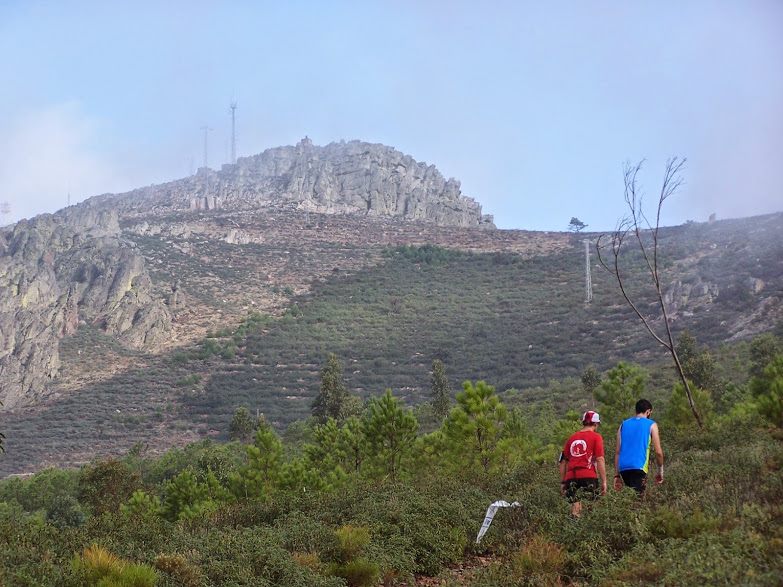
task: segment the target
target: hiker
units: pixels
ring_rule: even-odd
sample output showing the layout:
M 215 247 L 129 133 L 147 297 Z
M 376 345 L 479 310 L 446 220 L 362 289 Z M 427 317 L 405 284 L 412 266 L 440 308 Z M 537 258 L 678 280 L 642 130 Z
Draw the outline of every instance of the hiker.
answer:
M 597 431 L 600 421 L 599 413 L 592 411 L 586 411 L 582 418 L 583 428 L 569 437 L 561 454 L 559 464 L 561 479 L 561 492 L 571 504 L 571 515 L 576 518 L 580 517 L 582 508 L 581 499 L 583 495 L 593 500 L 599 495 L 599 477 L 600 479 L 600 494 L 606 494 L 607 485 L 603 439 Z
M 635 406 L 636 415 L 623 421 L 617 432 L 617 445 L 615 459 L 615 466 L 614 489 L 620 491 L 624 485 L 632 488 L 641 496 L 645 493 L 651 444 L 654 451 L 658 469 L 655 479 L 656 485 L 663 482 L 664 458 L 657 424 L 650 418 L 653 408 L 651 402 L 645 399 L 640 399 Z

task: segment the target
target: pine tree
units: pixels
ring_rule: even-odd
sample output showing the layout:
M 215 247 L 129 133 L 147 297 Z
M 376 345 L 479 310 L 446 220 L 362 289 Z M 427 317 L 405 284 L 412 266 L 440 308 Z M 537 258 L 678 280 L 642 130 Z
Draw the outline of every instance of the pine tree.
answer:
M 588 226 L 588 225 L 583 222 L 576 217 L 572 217 L 569 222 L 568 229 L 573 232 L 579 232 Z
M 282 461 L 282 443 L 272 428 L 263 420 L 257 430 L 253 444 L 247 447 L 248 463 L 236 474 L 232 475 L 231 480 L 232 492 L 238 497 L 258 497 L 269 491 L 278 480 Z
M 347 459 L 347 455 L 342 451 L 342 431 L 333 418 L 329 418 L 326 423 L 315 427 L 313 431 L 313 442 L 304 446 L 304 453 L 313 466 L 320 471 L 327 472 L 339 467 L 343 468 Z
M 758 378 L 763 377 L 766 368 L 778 354 L 783 353 L 783 345 L 779 339 L 772 334 L 768 333 L 755 337 L 750 346 L 750 357 L 751 361 L 750 372 L 750 376 Z
M 753 377 L 750 384 L 751 391 L 755 398 L 760 413 L 778 427 L 783 428 L 783 354 L 779 354 L 765 366 L 761 376 Z
M 384 395 L 371 401 L 363 421 L 363 432 L 375 463 L 381 471 L 392 479 L 396 479 L 400 473 L 404 459 L 410 455 L 414 445 L 418 428 L 418 422 L 410 409 L 404 409 L 388 388 Z
M 443 362 L 439 359 L 435 359 L 432 364 L 431 390 L 433 414 L 438 422 L 442 422 L 449 412 L 451 401 L 451 391 Z
M 495 393 L 495 388 L 480 380 L 474 385 L 467 380 L 463 385 L 463 391 L 456 395 L 457 404 L 448 415 L 442 430 L 446 450 L 450 453 L 458 466 L 480 467 L 485 474 L 500 457 L 497 451 L 498 445 L 502 439 L 504 426 L 507 419 L 507 410 Z
M 202 509 L 199 507 L 209 500 L 209 491 L 207 485 L 199 482 L 194 474 L 190 469 L 186 469 L 166 483 L 164 490 L 164 496 L 162 508 L 163 513 L 168 520 L 175 521 L 188 518 Z
M 618 362 L 617 366 L 608 371 L 606 378 L 595 391 L 595 399 L 600 403 L 599 408 L 604 428 L 610 430 L 615 430 L 624 419 L 633 415 L 635 404 L 644 394 L 645 384 L 647 373 L 637 365 L 622 362 Z
M 345 456 L 345 471 L 359 473 L 366 456 L 366 440 L 361 422 L 356 416 L 352 416 L 346 421 L 341 430 L 340 445 L 341 451 Z
M 679 357 L 686 378 L 698 388 L 706 389 L 715 392 L 719 392 L 721 387 L 715 373 L 715 366 L 714 361 L 710 353 L 699 349 L 695 338 L 686 330 L 681 333 L 676 346 L 676 351 Z
M 585 370 L 581 376 L 582 387 L 588 397 L 593 397 L 596 388 L 600 385 L 602 380 L 600 375 L 594 366 L 590 365 Z
M 256 426 L 252 417 L 249 411 L 246 407 L 242 406 L 237 408 L 230 423 L 229 436 L 229 440 L 236 440 L 245 443 L 249 442 L 253 435 L 253 432 Z
M 327 363 L 321 371 L 321 384 L 319 393 L 314 400 L 311 409 L 313 416 L 317 424 L 325 424 L 329 418 L 333 418 L 338 424 L 342 424 L 349 415 L 356 409 L 355 402 L 350 395 L 344 383 L 341 364 L 335 354 L 329 353 Z

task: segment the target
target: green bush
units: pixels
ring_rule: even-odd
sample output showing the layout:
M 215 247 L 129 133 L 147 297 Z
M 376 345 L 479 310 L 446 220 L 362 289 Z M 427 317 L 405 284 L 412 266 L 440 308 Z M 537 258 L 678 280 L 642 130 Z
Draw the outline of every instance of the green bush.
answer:
M 565 570 L 566 554 L 562 546 L 540 535 L 534 535 L 516 552 L 511 555 L 508 561 L 501 563 L 496 563 L 487 568 L 480 571 L 472 584 L 483 587 L 551 586 L 553 587 L 563 585 L 561 577 Z
M 618 563 L 608 574 L 606 584 L 623 584 L 656 583 L 666 585 L 779 585 L 782 557 L 771 550 L 770 545 L 759 534 L 735 530 L 722 533 L 706 532 L 698 534 L 686 540 L 670 539 L 660 542 L 652 549 L 647 545 L 639 545 Z
M 341 561 L 349 561 L 355 559 L 361 555 L 370 542 L 370 533 L 369 528 L 350 525 L 347 525 L 337 529 L 336 534 L 339 546 L 339 556 Z
M 61 495 L 54 498 L 48 508 L 46 514 L 46 520 L 60 528 L 69 527 L 77 527 L 84 523 L 85 515 L 80 506 L 79 502 L 70 495 Z
M 72 563 L 73 570 L 85 577 L 89 583 L 101 587 L 153 587 L 157 580 L 157 574 L 154 569 L 145 565 L 132 563 L 121 559 L 104 548 L 96 545 L 92 545 L 84 550 L 81 556 L 75 557 Z
M 126 501 L 141 485 L 141 477 L 139 473 L 133 470 L 124 462 L 113 459 L 92 464 L 84 468 L 81 473 L 78 484 L 79 500 L 86 505 L 96 514 L 100 514 L 111 511 L 117 511 L 120 505 Z
M 344 579 L 349 587 L 368 587 L 377 585 L 378 579 L 380 575 L 380 570 L 378 565 L 364 558 L 358 558 L 344 563 L 337 564 L 330 566 L 330 574 Z
M 702 532 L 708 532 L 717 530 L 721 521 L 717 518 L 707 516 L 699 509 L 684 515 L 682 511 L 678 511 L 664 506 L 655 511 L 648 519 L 647 523 L 649 534 L 658 539 L 675 538 L 686 539 Z
M 171 576 L 180 585 L 184 587 L 200 587 L 204 582 L 204 577 L 200 569 L 190 562 L 183 555 L 169 555 L 161 554 L 155 560 L 154 565 L 156 569 Z

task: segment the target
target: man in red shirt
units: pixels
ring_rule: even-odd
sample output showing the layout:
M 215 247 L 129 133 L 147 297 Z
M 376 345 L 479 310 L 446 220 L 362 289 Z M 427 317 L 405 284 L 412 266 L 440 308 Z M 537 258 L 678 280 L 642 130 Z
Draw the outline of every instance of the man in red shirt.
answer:
M 585 495 L 593 499 L 598 495 L 599 487 L 598 483 L 600 478 L 601 485 L 600 494 L 605 494 L 607 490 L 607 483 L 604 454 L 604 449 L 602 436 L 596 432 L 600 422 L 600 417 L 598 413 L 593 411 L 586 411 L 582 418 L 583 428 L 568 438 L 561 453 L 559 466 L 561 479 L 561 491 L 571 504 L 571 516 L 580 517 L 582 508 L 581 497 Z

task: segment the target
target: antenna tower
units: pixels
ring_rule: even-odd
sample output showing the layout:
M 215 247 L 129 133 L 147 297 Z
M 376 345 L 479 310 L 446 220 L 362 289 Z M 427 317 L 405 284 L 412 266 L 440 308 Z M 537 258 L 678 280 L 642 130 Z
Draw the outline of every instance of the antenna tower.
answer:
M 588 239 L 583 240 L 585 247 L 585 291 L 586 297 L 585 302 L 587 303 L 591 302 L 593 298 L 591 274 L 590 251 L 590 240 Z
M 206 168 L 208 167 L 208 131 L 214 130 L 206 125 L 201 127 L 201 129 L 204 133 L 204 154 L 203 167 Z
M 230 103 L 231 115 L 231 163 L 234 164 L 236 163 L 236 141 L 235 114 L 237 106 L 236 100 L 234 100 Z

